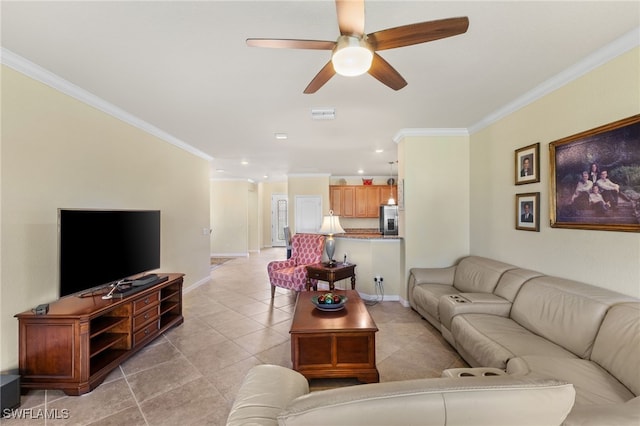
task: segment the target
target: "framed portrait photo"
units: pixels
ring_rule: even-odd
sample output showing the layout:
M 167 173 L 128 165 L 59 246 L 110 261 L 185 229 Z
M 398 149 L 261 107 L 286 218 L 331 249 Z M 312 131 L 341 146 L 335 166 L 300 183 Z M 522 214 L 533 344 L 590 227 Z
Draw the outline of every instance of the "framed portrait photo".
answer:
M 550 227 L 617 231 L 640 232 L 640 114 L 623 119 L 555 141 L 550 143 Z
M 539 160 L 540 143 L 537 143 L 515 150 L 515 184 L 518 185 L 532 183 L 540 181 Z
M 539 232 L 540 214 L 540 209 L 539 205 L 540 199 L 540 192 L 536 192 L 534 193 L 526 193 L 516 194 L 516 216 L 515 220 L 516 224 L 515 228 L 518 230 L 534 231 Z

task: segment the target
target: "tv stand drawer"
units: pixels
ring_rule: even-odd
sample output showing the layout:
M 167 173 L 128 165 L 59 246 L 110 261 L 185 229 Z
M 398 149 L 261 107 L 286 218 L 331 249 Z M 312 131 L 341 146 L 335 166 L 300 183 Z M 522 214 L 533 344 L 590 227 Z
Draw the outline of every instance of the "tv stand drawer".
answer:
M 133 321 L 133 328 L 134 332 L 138 331 L 142 327 L 150 322 L 158 319 L 159 315 L 159 305 L 156 304 L 155 307 L 149 308 L 149 309 L 134 316 Z
M 159 328 L 159 322 L 156 318 L 156 321 L 144 327 L 138 331 L 134 333 L 133 346 L 135 347 L 146 340 L 157 335 Z
M 143 311 L 149 307 L 159 303 L 160 296 L 160 292 L 157 291 L 150 294 L 148 294 L 141 298 L 134 301 L 133 304 L 133 312 L 135 316 L 138 313 Z

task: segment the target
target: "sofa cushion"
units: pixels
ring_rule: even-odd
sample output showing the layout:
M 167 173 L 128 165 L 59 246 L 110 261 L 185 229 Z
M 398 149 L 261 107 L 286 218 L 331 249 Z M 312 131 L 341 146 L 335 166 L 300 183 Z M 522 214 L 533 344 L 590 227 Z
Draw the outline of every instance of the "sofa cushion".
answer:
M 494 315 L 480 314 L 465 314 L 455 316 L 451 323 L 451 331 L 456 343 L 456 348 L 465 359 L 473 366 L 493 367 L 505 370 L 507 361 L 512 358 L 528 354 L 535 355 L 544 355 L 560 357 L 575 358 L 575 355 L 559 346 L 529 331 L 509 318 Z
M 637 396 L 640 395 L 640 303 L 627 303 L 615 305 L 609 309 L 596 338 L 590 359 L 596 362 L 619 380 Z
M 569 415 L 562 424 L 564 426 L 593 426 L 614 425 L 619 426 L 623 425 L 628 426 L 636 426 L 640 424 L 640 397 L 635 398 L 622 404 L 613 404 L 585 406 L 583 405 L 573 408 Z
M 578 358 L 559 358 L 543 356 L 524 356 L 510 360 L 507 366 L 507 373 L 517 375 L 530 374 L 536 377 L 554 378 L 565 381 L 574 385 L 576 392 L 576 406 L 583 405 L 600 405 L 616 403 L 623 403 L 634 398 L 633 394 L 621 383 L 595 362 Z
M 453 285 L 461 292 L 467 292 L 472 293 L 477 292 L 492 293 L 503 273 L 511 269 L 515 269 L 515 266 L 490 259 L 476 256 L 469 256 L 461 260 L 456 267 Z
M 434 326 L 439 327 L 440 323 L 439 309 L 438 307 L 440 298 L 446 295 L 457 294 L 460 292 L 450 285 L 436 284 L 423 284 L 414 286 L 412 298 L 415 304 L 421 307 L 428 315 L 430 321 L 435 322 Z
M 607 311 L 611 305 L 632 300 L 630 297 L 601 288 L 578 282 L 560 278 L 547 276 L 530 279 L 523 285 L 512 306 L 511 317 L 518 323 L 532 332 L 561 346 L 582 358 L 589 358 L 591 353 L 596 335 Z M 525 353 L 520 355 L 530 354 L 534 355 L 539 353 Z

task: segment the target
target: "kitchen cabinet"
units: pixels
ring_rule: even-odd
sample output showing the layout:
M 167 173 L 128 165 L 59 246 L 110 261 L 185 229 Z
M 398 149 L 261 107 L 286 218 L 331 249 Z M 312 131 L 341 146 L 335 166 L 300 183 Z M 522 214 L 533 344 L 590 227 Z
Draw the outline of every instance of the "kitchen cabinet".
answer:
M 332 185 L 330 188 L 330 200 L 331 208 L 335 215 L 343 217 L 368 218 L 379 218 L 379 206 L 386 203 L 391 193 L 397 199 L 397 186 L 381 185 Z

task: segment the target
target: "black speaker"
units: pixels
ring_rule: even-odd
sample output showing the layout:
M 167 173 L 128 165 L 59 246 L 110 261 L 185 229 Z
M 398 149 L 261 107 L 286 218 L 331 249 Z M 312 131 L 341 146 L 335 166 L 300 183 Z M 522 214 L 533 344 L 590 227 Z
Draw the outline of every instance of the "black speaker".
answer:
M 14 409 L 20 406 L 20 375 L 4 375 L 4 374 L 0 376 L 0 415 L 6 409 Z

